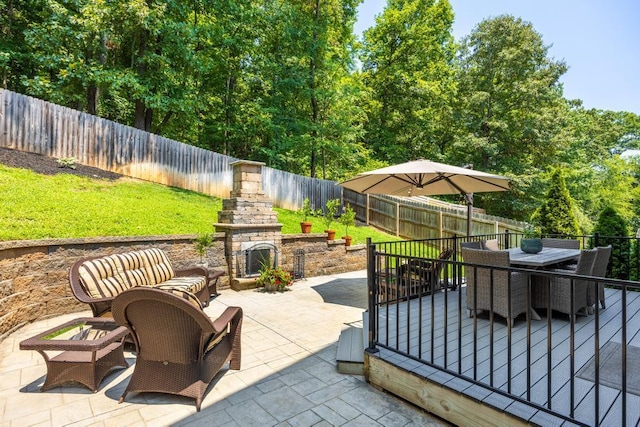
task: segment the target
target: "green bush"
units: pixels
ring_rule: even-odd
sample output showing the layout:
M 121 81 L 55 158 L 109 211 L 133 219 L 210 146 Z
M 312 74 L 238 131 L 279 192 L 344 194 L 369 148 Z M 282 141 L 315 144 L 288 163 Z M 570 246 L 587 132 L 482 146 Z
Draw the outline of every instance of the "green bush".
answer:
M 599 246 L 603 246 L 612 245 L 611 264 L 611 277 L 615 277 L 619 279 L 629 279 L 630 264 L 629 263 L 631 251 L 631 239 L 625 242 L 615 237 L 623 236 L 624 237 L 628 236 L 629 227 L 627 222 L 613 207 L 608 206 L 601 211 L 594 229 L 594 234 L 597 234 L 597 240 L 595 243 Z
M 339 221 L 341 224 L 345 226 L 345 236 L 349 236 L 349 226 L 355 226 L 355 212 L 348 203 L 345 208 L 344 213 L 340 216 Z
M 549 189 L 543 203 L 536 211 L 532 217 L 532 221 L 538 225 L 541 233 L 544 235 L 564 235 L 575 236 L 580 234 L 579 227 L 575 211 L 576 207 L 567 189 L 565 180 L 560 169 L 556 169 L 552 174 Z
M 326 202 L 326 209 L 323 216 L 323 220 L 326 230 L 330 230 L 331 225 L 336 218 L 337 213 L 340 205 L 340 199 L 331 199 Z

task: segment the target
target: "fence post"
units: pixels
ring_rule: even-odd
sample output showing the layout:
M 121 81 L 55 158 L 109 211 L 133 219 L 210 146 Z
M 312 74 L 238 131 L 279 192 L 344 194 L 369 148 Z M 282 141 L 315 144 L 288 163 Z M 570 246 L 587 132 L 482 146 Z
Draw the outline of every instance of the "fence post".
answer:
M 368 226 L 370 223 L 370 195 L 368 194 L 366 194 L 366 210 L 365 208 L 366 214 L 366 225 Z
M 510 249 L 510 244 L 509 231 L 510 230 L 506 229 L 504 235 L 504 248 L 506 249 Z
M 396 237 L 399 237 L 400 235 L 399 231 L 400 225 L 400 218 L 399 214 L 400 210 L 400 203 L 398 202 L 396 202 Z

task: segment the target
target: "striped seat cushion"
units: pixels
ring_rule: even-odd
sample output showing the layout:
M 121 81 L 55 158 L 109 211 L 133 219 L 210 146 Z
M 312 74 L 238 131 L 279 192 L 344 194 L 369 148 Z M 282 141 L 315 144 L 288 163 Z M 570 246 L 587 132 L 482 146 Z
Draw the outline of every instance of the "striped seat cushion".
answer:
M 129 283 L 122 275 L 122 267 L 117 254 L 105 257 L 86 261 L 80 266 L 78 270 L 80 281 L 84 288 L 87 294 L 96 299 L 114 297 L 123 291 L 131 287 Z
M 200 292 L 205 288 L 206 284 L 206 278 L 203 276 L 183 276 L 179 277 L 175 277 L 155 287 L 165 286 L 174 287 L 172 288 L 186 290 L 194 294 L 198 294 Z
M 162 284 L 163 285 L 158 285 L 153 288 L 157 289 L 161 289 L 188 301 L 189 302 L 202 309 L 202 305 L 200 301 L 194 294 L 183 288 L 177 288 L 170 285 L 166 285 Z

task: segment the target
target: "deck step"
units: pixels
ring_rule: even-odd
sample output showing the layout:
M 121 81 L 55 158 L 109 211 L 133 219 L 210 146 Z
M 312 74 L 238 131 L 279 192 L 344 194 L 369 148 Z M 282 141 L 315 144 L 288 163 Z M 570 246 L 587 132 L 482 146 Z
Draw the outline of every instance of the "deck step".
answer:
M 350 326 L 342 331 L 339 338 L 337 354 L 337 371 L 344 374 L 359 375 L 364 375 L 364 351 L 365 347 L 364 342 L 364 329 L 361 322 L 357 322 L 357 324 Z M 363 318 L 367 317 L 363 313 Z

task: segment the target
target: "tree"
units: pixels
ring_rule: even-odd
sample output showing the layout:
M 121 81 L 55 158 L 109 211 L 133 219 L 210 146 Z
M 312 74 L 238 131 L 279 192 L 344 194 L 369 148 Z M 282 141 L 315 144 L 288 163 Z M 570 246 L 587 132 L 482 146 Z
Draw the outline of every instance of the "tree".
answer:
M 634 202 L 637 198 L 638 177 L 635 161 L 622 158 L 620 153 L 640 146 L 640 117 L 631 113 L 583 109 L 576 100 L 572 105 L 560 138 L 567 143 L 561 145 L 556 156 L 555 164 L 565 169 L 568 188 L 575 199 L 585 213 L 587 221 L 593 223 L 607 203 L 611 205 L 627 220 L 631 222 L 636 215 Z
M 452 71 L 452 64 L 455 54 L 455 46 L 451 32 L 453 13 L 448 0 L 390 0 L 382 15 L 376 18 L 376 26 L 365 32 L 362 60 L 363 80 L 371 96 L 367 109 L 369 120 L 366 126 L 366 143 L 380 160 L 399 164 L 409 159 L 426 158 L 439 159 L 452 140 L 453 119 L 451 107 L 455 86 Z
M 508 195 L 486 193 L 477 197 L 477 204 L 501 215 L 525 219 L 533 209 L 542 188 L 537 178 L 553 160 L 556 151 L 564 142 L 557 138 L 567 111 L 559 79 L 567 68 L 564 62 L 548 59 L 548 48 L 530 23 L 508 15 L 483 20 L 462 42 L 457 62 L 456 75 L 458 90 L 455 110 L 459 126 L 452 149 L 447 152 L 447 160 L 455 164 L 473 164 L 475 169 L 511 176 L 514 190 Z
M 256 59 L 260 64 L 258 75 L 265 94 L 262 104 L 263 111 L 269 111 L 270 121 L 268 131 L 263 136 L 262 158 L 271 166 L 316 177 L 322 159 L 323 176 L 331 168 L 327 166 L 340 161 L 340 153 L 358 156 L 360 151 L 358 138 L 360 114 L 356 111 L 359 87 L 348 75 L 353 66 L 351 51 L 353 42 L 352 30 L 356 11 L 357 0 L 316 0 L 301 2 L 277 0 L 266 5 L 266 28 L 260 42 L 260 54 Z
M 38 22 L 40 9 L 39 0 L 0 0 L 0 87 L 25 94 L 25 89 L 22 79 L 26 76 L 30 75 L 31 71 L 37 67 L 37 59 L 28 52 L 28 44 L 25 39 L 25 31 L 33 22 Z
M 612 206 L 607 206 L 600 212 L 597 223 L 594 228 L 594 232 L 597 236 L 596 245 L 601 246 L 612 245 L 611 264 L 611 275 L 616 278 L 625 280 L 629 278 L 629 262 L 631 250 L 631 240 L 624 241 L 620 241 L 619 237 L 628 237 L 628 223 L 618 213 Z
M 560 169 L 557 169 L 552 172 L 549 188 L 545 200 L 538 210 L 533 214 L 532 221 L 537 224 L 540 230 L 543 235 L 562 235 L 575 236 L 580 234 L 578 223 L 575 213 L 575 208 L 574 203 L 567 189 L 564 178 Z

